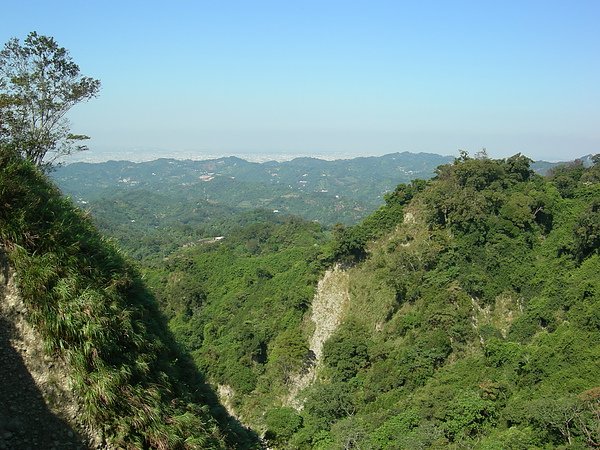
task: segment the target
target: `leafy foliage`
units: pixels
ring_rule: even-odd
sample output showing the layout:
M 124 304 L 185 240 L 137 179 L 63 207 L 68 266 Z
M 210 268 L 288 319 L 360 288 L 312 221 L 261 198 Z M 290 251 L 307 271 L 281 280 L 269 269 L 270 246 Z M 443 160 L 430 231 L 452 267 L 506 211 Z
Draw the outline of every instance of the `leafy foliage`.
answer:
M 245 421 L 266 432 L 269 445 L 278 448 L 481 448 L 592 447 L 598 442 L 598 399 L 600 348 L 600 258 L 597 240 L 599 189 L 596 165 L 556 168 L 547 179 L 533 173 L 529 159 L 519 154 L 503 160 L 492 160 L 482 153 L 473 158 L 464 153 L 454 163 L 439 167 L 433 180 L 402 184 L 385 196 L 385 204 L 356 226 L 336 225 L 331 232 L 314 223 L 273 213 L 253 213 L 214 227 L 223 240 L 198 239 L 191 245 L 163 252 L 160 247 L 141 251 L 145 277 L 155 293 L 177 339 L 190 351 L 197 366 L 215 383 L 233 388 L 232 404 Z M 351 280 L 343 322 L 324 347 L 323 364 L 314 383 L 299 395 L 304 401 L 302 410 L 292 410 L 286 400 L 301 374 L 315 363 L 307 344 L 312 328 L 307 316 L 317 280 L 326 267 L 342 262 Z M 188 232 L 206 226 L 192 220 Z M 198 202 L 198 211 L 210 210 L 210 205 Z
M 303 319 L 314 293 L 314 286 L 323 267 L 323 256 L 319 247 L 326 237 L 320 225 L 292 217 L 284 218 L 272 216 L 270 221 L 248 225 L 232 230 L 219 241 L 186 248 L 172 255 L 167 261 L 156 264 L 146 270 L 146 276 L 169 317 L 172 330 L 193 354 L 196 362 L 212 381 L 229 385 L 239 397 L 243 398 L 257 392 L 264 394 L 259 401 L 265 405 L 273 401 L 276 395 L 285 392 L 292 376 L 301 370 L 308 357 L 308 345 Z M 256 403 L 237 405 L 247 415 L 255 414 Z
M 182 161 L 167 159 L 138 163 L 111 161 L 97 164 L 77 163 L 58 168 L 52 175 L 61 189 L 91 210 L 100 227 L 126 245 L 126 249 L 141 257 L 149 256 L 151 252 L 137 254 L 148 246 L 150 251 L 156 242 L 165 249 L 197 240 L 227 233 L 231 228 L 228 222 L 238 225 L 236 216 L 240 213 L 261 209 L 279 215 L 295 215 L 311 221 L 316 220 L 326 226 L 340 222 L 348 225 L 355 223 L 380 206 L 384 195 L 400 181 L 409 181 L 413 176 L 430 177 L 437 165 L 447 162 L 452 158 L 429 154 L 413 154 L 405 152 L 375 157 L 328 161 L 311 158 L 298 158 L 291 161 L 256 163 L 233 157 L 202 161 Z
M 88 148 L 76 143 L 89 138 L 83 135 L 75 135 L 70 132 L 68 122 L 64 116 L 74 106 L 97 96 L 101 83 L 93 78 L 81 76 L 79 67 L 73 61 L 66 49 L 58 45 L 54 38 L 31 32 L 21 43 L 16 37 L 7 42 L 0 54 L 0 127 L 5 133 L 0 132 L 0 137 L 22 156 L 29 159 L 38 166 L 49 165 L 59 157 Z M 54 154 L 49 160 L 44 160 L 48 153 Z

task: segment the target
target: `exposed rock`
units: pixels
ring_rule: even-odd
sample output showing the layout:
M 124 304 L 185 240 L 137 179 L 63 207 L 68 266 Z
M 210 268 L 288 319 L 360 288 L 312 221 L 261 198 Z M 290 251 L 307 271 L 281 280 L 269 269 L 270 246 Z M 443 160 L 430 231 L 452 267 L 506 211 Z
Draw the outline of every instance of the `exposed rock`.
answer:
M 330 338 L 339 326 L 342 320 L 345 307 L 349 300 L 349 276 L 347 271 L 343 270 L 339 265 L 333 269 L 328 270 L 318 284 L 316 293 L 312 303 L 311 319 L 315 325 L 314 331 L 309 342 L 310 354 L 310 361 L 303 371 L 291 379 L 291 388 L 289 394 L 284 403 L 298 410 L 303 409 L 303 400 L 299 397 L 299 393 L 315 381 L 317 372 L 322 360 L 324 343 Z
M 217 392 L 220 402 L 225 408 L 229 414 L 237 420 L 240 420 L 239 416 L 236 413 L 233 404 L 233 400 L 235 393 L 231 386 L 222 384 L 217 384 Z

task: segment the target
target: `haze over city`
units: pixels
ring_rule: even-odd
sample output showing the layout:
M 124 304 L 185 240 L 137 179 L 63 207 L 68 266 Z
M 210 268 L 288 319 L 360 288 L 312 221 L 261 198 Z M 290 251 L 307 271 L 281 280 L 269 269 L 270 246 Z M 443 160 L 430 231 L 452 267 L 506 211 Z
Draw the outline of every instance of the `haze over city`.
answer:
M 535 159 L 564 160 L 600 151 L 600 73 L 598 24 L 600 5 L 597 1 L 458 2 L 312 1 L 294 2 L 257 1 L 201 2 L 124 2 L 26 1 L 3 4 L 2 44 L 12 37 L 23 38 L 31 31 L 51 36 L 68 49 L 84 74 L 102 80 L 100 97 L 77 107 L 69 114 L 74 132 L 91 135 L 90 152 L 79 158 L 94 160 L 113 158 L 138 160 L 166 156 L 186 158 L 222 156 L 231 154 L 284 159 L 297 154 L 332 158 L 374 155 L 403 151 L 455 154 L 459 148 L 473 153 L 485 147 L 491 157 L 504 157 L 521 152 Z

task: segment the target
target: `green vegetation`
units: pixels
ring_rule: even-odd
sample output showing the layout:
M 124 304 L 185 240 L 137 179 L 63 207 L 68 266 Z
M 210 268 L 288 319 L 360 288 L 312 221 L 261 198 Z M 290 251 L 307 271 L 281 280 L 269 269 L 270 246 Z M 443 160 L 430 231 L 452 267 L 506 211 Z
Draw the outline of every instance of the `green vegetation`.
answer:
M 185 236 L 186 231 L 181 228 L 188 224 L 187 236 L 192 239 L 200 232 L 214 232 L 216 228 L 225 235 L 228 220 L 235 221 L 235 214 L 259 209 L 300 216 L 307 220 L 316 220 L 325 225 L 356 223 L 381 205 L 384 195 L 400 182 L 409 182 L 413 177 L 429 178 L 439 164 L 447 162 L 452 158 L 429 154 L 396 153 L 379 157 L 359 158 L 348 160 L 328 161 L 310 158 L 300 158 L 284 162 L 253 163 L 234 157 L 203 161 L 184 161 L 164 159 L 140 163 L 123 161 L 92 164 L 77 163 L 59 168 L 52 175 L 61 189 L 91 210 L 95 219 L 122 243 L 121 238 L 131 234 L 142 235 L 153 234 L 155 242 L 163 238 L 165 248 L 171 244 L 163 237 L 175 228 L 175 235 Z M 132 245 L 123 241 L 129 250 L 139 248 L 139 243 Z
M 224 235 L 244 224 L 269 221 L 271 213 L 283 216 L 294 215 L 329 226 L 337 224 L 338 241 L 351 246 L 335 250 L 342 261 L 361 259 L 367 242 L 386 233 L 394 227 L 402 208 L 425 183 L 414 178 L 430 178 L 439 164 L 449 162 L 452 158 L 429 154 L 413 154 L 405 152 L 375 157 L 333 161 L 305 158 L 282 162 L 253 163 L 234 157 L 203 161 L 184 161 L 165 159 L 140 163 L 117 161 L 93 164 L 77 163 L 57 168 L 52 175 L 63 192 L 73 197 L 80 206 L 91 212 L 95 222 L 104 233 L 116 238 L 120 246 L 131 256 L 139 260 L 159 260 L 181 247 L 214 237 Z M 548 171 L 553 164 L 538 162 L 539 170 Z M 363 218 L 365 223 L 349 229 Z M 408 183 L 393 189 L 400 182 Z
M 56 176 L 79 202 L 90 205 L 98 224 L 115 236 L 141 262 L 141 275 L 112 243 L 101 236 L 88 216 L 60 194 L 41 171 L 47 153 L 67 154 L 83 136 L 71 135 L 63 118 L 70 106 L 96 96 L 100 82 L 79 75 L 79 69 L 53 39 L 31 33 L 23 45 L 12 39 L 0 54 L 0 251 L 15 269 L 28 320 L 43 338 L 47 353 L 67 362 L 69 382 L 79 403 L 81 423 L 111 448 L 259 448 L 259 438 L 226 413 L 201 375 L 218 388 L 224 403 L 261 434 L 272 449 L 352 449 L 447 448 L 454 449 L 591 448 L 600 446 L 600 155 L 549 169 L 546 179 L 534 173 L 530 159 L 520 155 L 493 161 L 482 151 L 473 158 L 464 152 L 454 162 L 437 167 L 433 180 L 412 179 L 417 171 L 427 175 L 435 155 L 418 155 L 419 170 L 405 170 L 401 162 L 406 153 L 331 163 L 308 158 L 258 165 L 235 158 L 198 162 L 163 160 L 139 165 L 109 162 L 100 171 L 81 164 Z M 331 267 L 346 280 L 319 284 L 319 300 L 327 289 L 343 291 L 323 314 L 337 317 L 322 348 L 311 339 L 321 330 L 310 318 L 318 279 Z M 390 192 L 390 179 L 404 182 Z
M 325 257 L 320 248 L 326 237 L 320 225 L 291 217 L 271 216 L 269 220 L 232 230 L 223 240 L 189 247 L 146 269 L 145 275 L 170 320 L 170 326 L 176 336 L 192 354 L 198 366 L 213 382 L 230 386 L 235 392 L 253 398 L 235 408 L 245 418 L 260 416 L 264 407 L 286 393 L 291 376 L 298 372 L 304 363 L 308 348 L 305 315 L 314 294 L 314 287 L 326 262 Z
M 338 223 L 334 228 L 333 256 L 336 261 L 350 264 L 363 260 L 367 255 L 367 249 L 368 243 L 389 233 L 403 220 L 404 208 L 417 193 L 425 188 L 426 184 L 424 180 L 417 179 L 408 184 L 399 184 L 393 192 L 388 193 L 384 196 L 385 204 L 368 216 L 360 223 L 350 227 L 346 227 Z
M 2 157 L 0 230 L 3 244 L 17 270 L 31 321 L 44 333 L 49 351 L 63 356 L 71 364 L 73 381 L 89 423 L 101 423 L 106 441 L 120 447 L 251 447 L 252 436 L 224 414 L 196 371 L 225 393 L 223 399 L 243 421 L 262 433 L 270 448 L 316 449 L 477 448 L 594 448 L 600 440 L 600 161 L 594 156 L 590 168 L 578 162 L 553 168 L 545 178 L 532 172 L 530 159 L 520 155 L 501 160 L 463 154 L 451 164 L 440 166 L 432 180 L 403 183 L 384 196 L 385 204 L 356 225 L 336 225 L 330 230 L 317 223 L 277 213 L 225 206 L 189 195 L 193 210 L 176 203 L 170 190 L 158 194 L 135 189 L 96 202 L 100 224 L 122 240 L 139 258 L 145 286 L 129 263 L 96 232 L 86 215 L 72 206 L 28 163 L 5 152 Z M 341 322 L 325 344 L 315 377 L 298 393 L 297 384 L 315 364 L 315 354 L 309 348 L 314 327 L 309 315 L 317 284 L 326 269 L 341 264 L 350 280 Z M 131 219 L 141 226 L 127 239 Z M 166 323 L 183 350 L 179 350 L 165 327 Z
M 274 448 L 493 448 L 594 447 L 598 442 L 600 367 L 600 262 L 598 232 L 600 203 L 599 164 L 587 168 L 578 163 L 553 170 L 547 179 L 533 173 L 529 159 L 519 154 L 501 161 L 463 155 L 452 164 L 438 167 L 435 179 L 402 184 L 385 197 L 386 204 L 356 226 L 335 226 L 331 238 L 315 224 L 274 216 L 263 222 L 233 230 L 224 240 L 183 249 L 145 272 L 170 320 L 171 328 L 213 383 L 228 385 L 235 392 L 231 403 L 244 420 L 266 433 L 265 437 Z M 315 381 L 299 395 L 304 407 L 297 412 L 287 398 L 302 372 L 312 364 L 308 344 L 313 328 L 308 314 L 317 278 L 335 261 L 344 262 L 350 277 L 349 300 L 341 326 L 325 344 L 323 362 Z
M 599 441 L 600 330 L 597 312 L 600 306 L 600 259 L 597 235 L 600 186 L 595 180 L 599 165 L 587 169 L 578 164 L 559 169 L 546 180 L 530 172 L 528 159 L 519 155 L 501 161 L 463 156 L 453 164 L 439 167 L 436 178 L 418 189 L 405 207 L 405 222 L 374 242 L 369 239 L 379 234 L 369 226 L 376 214 L 351 230 L 346 236 L 364 236 L 362 262 L 349 270 L 351 302 L 343 324 L 325 346 L 324 366 L 320 380 L 307 390 L 305 408 L 300 414 L 303 424 L 283 448 L 499 448 L 595 447 Z M 377 215 L 393 211 L 394 204 L 389 202 Z
M 18 275 L 18 284 L 26 305 L 28 319 L 42 335 L 48 352 L 65 360 L 70 368 L 69 378 L 80 404 L 82 422 L 100 434 L 104 442 L 114 448 L 202 448 L 251 447 L 253 437 L 225 415 L 192 363 L 174 342 L 152 296 L 143 285 L 136 271 L 113 245 L 100 236 L 88 217 L 60 195 L 58 190 L 29 162 L 3 147 L 0 156 L 0 241 Z

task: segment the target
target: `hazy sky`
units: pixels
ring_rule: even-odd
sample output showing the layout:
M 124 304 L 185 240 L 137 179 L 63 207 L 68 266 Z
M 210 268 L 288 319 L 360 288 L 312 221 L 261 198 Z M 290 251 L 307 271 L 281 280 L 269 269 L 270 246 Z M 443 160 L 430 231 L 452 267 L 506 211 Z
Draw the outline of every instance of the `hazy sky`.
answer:
M 600 151 L 600 1 L 375 1 L 260 1 L 22 1 L 2 4 L 1 43 L 12 37 L 24 38 L 30 30 L 52 36 L 69 51 L 83 73 L 102 80 L 101 97 L 78 107 L 70 114 L 74 132 L 92 135 L 91 148 L 95 153 L 161 149 L 172 153 L 197 151 L 223 155 L 243 152 L 372 155 L 401 151 L 423 151 L 454 155 L 459 148 L 474 152 L 485 146 L 492 157 L 502 157 L 521 152 L 538 159 L 566 159 Z

